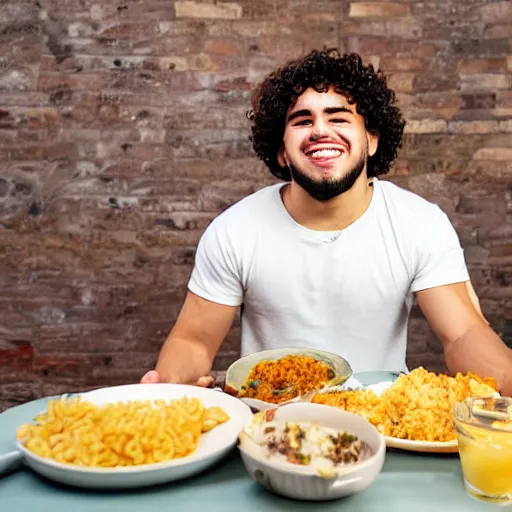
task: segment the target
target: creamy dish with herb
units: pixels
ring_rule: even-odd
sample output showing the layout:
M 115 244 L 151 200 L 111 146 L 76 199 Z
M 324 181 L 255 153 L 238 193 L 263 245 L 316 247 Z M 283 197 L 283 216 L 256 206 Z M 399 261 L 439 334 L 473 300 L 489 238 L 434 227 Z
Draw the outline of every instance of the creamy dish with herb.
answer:
M 252 425 L 246 428 L 248 435 L 259 445 L 263 448 L 267 457 L 295 464 L 306 466 L 311 465 L 319 469 L 331 470 L 346 465 L 359 463 L 373 455 L 373 450 L 368 444 L 350 433 L 306 422 L 277 422 L 271 421 Z

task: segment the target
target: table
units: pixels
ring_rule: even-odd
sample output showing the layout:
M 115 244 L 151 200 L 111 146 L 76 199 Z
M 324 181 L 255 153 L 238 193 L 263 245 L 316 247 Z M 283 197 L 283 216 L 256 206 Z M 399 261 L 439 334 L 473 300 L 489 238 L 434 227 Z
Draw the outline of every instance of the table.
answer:
M 275 511 L 309 511 L 321 508 L 323 512 L 339 511 L 392 512 L 428 511 L 471 512 L 498 510 L 495 505 L 479 503 L 468 496 L 463 487 L 459 457 L 455 454 L 436 455 L 408 453 L 388 450 L 383 470 L 373 485 L 362 493 L 338 500 L 317 504 L 310 502 L 299 502 L 271 494 L 250 478 L 244 468 L 238 453 L 235 448 L 219 465 L 189 479 L 151 488 L 126 491 L 93 491 L 66 487 L 41 478 L 27 468 L 23 468 L 0 479 L 0 512 L 90 512 L 113 512 L 123 510 L 127 512 L 162 512 L 169 510 L 184 512 Z M 14 449 L 14 432 L 19 424 L 31 421 L 35 414 L 46 408 L 46 399 L 40 399 L 8 410 L 0 415 L 0 454 Z M 375 376 L 363 379 L 359 373 L 356 378 L 366 384 L 376 380 Z

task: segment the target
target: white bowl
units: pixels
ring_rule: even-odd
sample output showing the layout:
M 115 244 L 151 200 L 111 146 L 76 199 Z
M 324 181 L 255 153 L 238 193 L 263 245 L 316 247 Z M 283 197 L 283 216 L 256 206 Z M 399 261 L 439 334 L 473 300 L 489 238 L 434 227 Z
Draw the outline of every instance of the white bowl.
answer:
M 288 348 L 272 349 L 261 351 L 244 356 L 231 364 L 226 373 L 225 384 L 225 391 L 234 396 L 239 396 L 241 388 L 247 381 L 248 376 L 255 365 L 263 361 L 274 361 L 290 355 L 308 356 L 324 363 L 333 370 L 334 376 L 325 386 L 326 387 L 343 384 L 351 377 L 353 372 L 347 360 L 336 354 L 316 349 L 300 347 L 286 347 Z M 239 397 L 254 410 L 263 410 L 275 407 L 275 403 L 247 397 Z M 299 396 L 285 403 L 289 403 L 298 401 L 302 398 Z
M 134 384 L 100 389 L 82 394 L 81 398 L 97 405 L 120 401 L 124 402 L 135 400 L 177 399 L 186 396 L 199 398 L 206 407 L 219 406 L 230 416 L 229 420 L 201 436 L 199 444 L 195 451 L 189 456 L 164 462 L 130 467 L 106 468 L 90 468 L 60 463 L 50 459 L 41 457 L 28 450 L 21 442 L 17 441 L 17 447 L 22 453 L 26 464 L 35 471 L 48 478 L 69 485 L 87 488 L 133 488 L 165 483 L 193 475 L 213 465 L 226 455 L 237 442 L 239 432 L 254 418 L 249 407 L 237 399 L 219 391 L 194 386 L 171 384 Z
M 277 408 L 273 421 L 286 421 L 314 423 L 353 434 L 370 445 L 374 453 L 371 457 L 357 464 L 340 467 L 333 476 L 320 476 L 314 467 L 296 465 L 267 458 L 262 447 L 257 444 L 248 434 L 245 429 L 240 433 L 239 449 L 246 469 L 252 478 L 272 492 L 291 498 L 303 500 L 326 500 L 335 499 L 362 491 L 373 483 L 381 471 L 385 458 L 386 447 L 384 438 L 373 425 L 360 416 L 338 409 L 320 404 L 306 403 L 292 403 Z

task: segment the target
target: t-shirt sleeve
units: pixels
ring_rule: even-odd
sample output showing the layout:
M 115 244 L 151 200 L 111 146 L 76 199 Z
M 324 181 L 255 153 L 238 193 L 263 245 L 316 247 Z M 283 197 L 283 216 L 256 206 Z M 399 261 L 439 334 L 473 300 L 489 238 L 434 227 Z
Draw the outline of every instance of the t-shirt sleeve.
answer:
M 220 227 L 218 222 L 213 221 L 208 227 L 201 238 L 197 248 L 194 267 L 188 285 L 189 290 L 195 294 L 207 300 L 228 306 L 239 306 L 243 301 L 243 290 L 240 267 L 234 246 L 227 233 Z
M 439 215 L 427 226 L 418 232 L 418 253 L 416 271 L 411 288 L 413 292 L 440 286 L 462 282 L 470 280 L 461 245 L 455 230 L 445 213 L 439 210 Z

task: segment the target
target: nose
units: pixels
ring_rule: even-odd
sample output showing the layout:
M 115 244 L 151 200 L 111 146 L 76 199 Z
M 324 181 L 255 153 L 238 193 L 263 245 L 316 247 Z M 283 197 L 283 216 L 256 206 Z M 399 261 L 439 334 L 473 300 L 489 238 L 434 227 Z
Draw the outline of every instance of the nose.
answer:
M 310 135 L 310 139 L 311 141 L 315 141 L 327 136 L 328 136 L 328 129 L 326 123 L 321 120 L 316 120 L 312 127 L 312 129 Z

